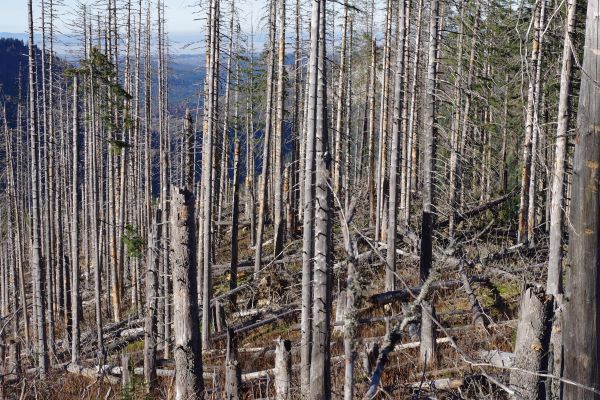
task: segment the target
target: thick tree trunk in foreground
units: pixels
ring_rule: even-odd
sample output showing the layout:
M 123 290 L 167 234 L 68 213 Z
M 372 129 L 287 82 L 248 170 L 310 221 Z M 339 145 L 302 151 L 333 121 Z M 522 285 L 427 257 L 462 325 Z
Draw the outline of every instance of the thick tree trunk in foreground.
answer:
M 600 125 L 600 90 L 596 84 L 600 79 L 600 59 L 596 53 L 600 45 L 598 33 L 600 26 L 600 21 L 597 17 L 600 12 L 599 2 L 589 1 L 587 7 L 587 14 L 584 53 L 579 100 L 577 131 L 573 168 L 573 179 L 571 199 L 570 233 L 569 252 L 570 264 L 566 276 L 564 319 L 563 332 L 564 364 L 563 377 L 594 388 L 600 387 L 600 343 L 598 335 L 600 328 L 600 247 L 600 185 L 598 178 L 600 166 L 600 137 L 597 130 Z M 564 384 L 564 400 L 599 400 L 600 396 L 582 388 L 572 385 Z
M 188 191 L 174 187 L 171 194 L 172 209 L 170 221 L 172 237 L 171 237 L 173 272 L 174 331 L 175 335 L 174 353 L 176 373 L 176 400 L 204 398 L 202 371 L 202 354 L 200 342 L 200 338 L 197 303 L 197 282 L 197 278 L 194 212 L 194 203 L 192 194 Z
M 314 268 L 314 287 L 312 319 L 312 342 L 310 372 L 310 393 L 309 398 L 313 400 L 326 400 L 331 398 L 330 334 L 332 254 L 331 231 L 331 218 L 330 213 L 332 198 L 330 180 L 331 157 L 329 151 L 327 116 L 327 96 L 326 87 L 327 83 L 325 63 L 326 52 L 325 47 L 326 0 L 319 0 L 319 36 L 311 37 L 311 46 L 318 46 L 317 63 L 318 67 L 317 84 L 317 98 L 314 116 L 308 117 L 315 119 L 314 129 L 315 141 L 315 173 Z

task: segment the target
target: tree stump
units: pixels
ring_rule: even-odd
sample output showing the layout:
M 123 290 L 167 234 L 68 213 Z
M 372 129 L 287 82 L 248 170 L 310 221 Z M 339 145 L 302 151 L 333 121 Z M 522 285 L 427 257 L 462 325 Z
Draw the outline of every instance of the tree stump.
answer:
M 274 368 L 276 397 L 277 400 L 287 400 L 291 398 L 290 393 L 292 364 L 291 353 L 291 341 L 279 338 L 276 340 L 275 359 L 275 370 Z
M 546 372 L 548 363 L 547 356 L 550 332 L 550 325 L 553 301 L 551 296 L 545 294 L 543 288 L 526 285 L 524 288 L 520 306 L 520 315 L 517 330 L 517 334 L 514 354 L 515 354 L 513 366 L 517 368 L 510 373 L 510 384 L 524 400 L 535 400 L 543 398 L 545 391 L 542 378 L 530 372 Z M 529 374 L 518 369 L 530 371 Z

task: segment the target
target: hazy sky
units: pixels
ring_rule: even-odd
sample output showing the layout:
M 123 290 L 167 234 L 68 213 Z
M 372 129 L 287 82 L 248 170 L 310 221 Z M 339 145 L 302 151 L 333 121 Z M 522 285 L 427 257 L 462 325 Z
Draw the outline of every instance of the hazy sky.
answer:
M 200 14 L 198 6 L 194 6 L 199 0 L 164 0 L 168 34 L 176 46 L 180 46 L 187 42 L 194 40 L 201 40 L 204 29 L 204 21 L 197 18 L 204 17 L 204 13 Z M 24 33 L 27 28 L 27 0 L 0 0 L 0 32 Z M 242 30 L 250 31 L 250 26 L 254 26 L 255 31 L 262 28 L 261 19 L 264 13 L 263 6 L 265 4 L 264 0 L 238 0 Z M 60 7 L 61 19 L 67 21 L 71 18 L 67 13 L 75 5 L 79 3 L 90 4 L 98 4 L 102 1 L 80 0 L 63 0 L 64 6 Z M 39 4 L 41 0 L 34 0 L 34 17 L 38 18 L 40 14 Z M 133 0 L 134 5 L 138 2 Z M 119 4 L 124 2 L 118 0 Z

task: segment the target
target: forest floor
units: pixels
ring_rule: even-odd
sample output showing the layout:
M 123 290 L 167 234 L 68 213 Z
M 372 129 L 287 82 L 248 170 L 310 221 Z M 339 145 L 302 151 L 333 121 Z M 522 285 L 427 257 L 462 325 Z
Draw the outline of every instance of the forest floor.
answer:
M 543 282 L 545 253 L 542 239 L 534 250 L 514 245 L 514 240 L 504 232 L 490 230 L 477 236 L 485 227 L 464 233 L 459 257 L 452 253 L 435 263 L 439 281 L 446 283 L 432 293 L 437 318 L 446 332 L 438 330 L 439 352 L 435 366 L 418 366 L 418 326 L 410 326 L 388 361 L 377 398 L 401 399 L 442 398 L 507 399 L 506 391 L 488 378 L 492 376 L 500 382 L 508 382 L 508 369 L 473 365 L 464 356 L 492 365 L 491 355 L 511 353 L 514 347 L 520 296 L 524 283 Z M 237 311 L 226 305 L 226 324 L 236 330 L 243 383 L 243 399 L 274 399 L 272 368 L 274 364 L 274 340 L 280 337 L 292 341 L 293 376 L 292 389 L 297 395 L 300 333 L 299 327 L 301 280 L 301 238 L 289 241 L 282 262 L 269 262 L 257 278 L 252 276 L 254 250 L 250 245 L 249 229 L 241 228 L 239 237 L 240 261 L 238 284 L 249 283 L 249 289 L 238 296 Z M 127 310 L 127 322 L 106 325 L 107 344 L 114 343 L 106 363 L 111 366 L 121 366 L 123 354 L 129 354 L 129 367 L 135 372 L 126 386 L 120 385 L 118 372 L 112 384 L 93 378 L 64 372 L 64 367 L 69 359 L 68 351 L 59 345 L 56 350 L 59 355 L 51 362 L 55 366 L 44 380 L 39 380 L 32 369 L 17 383 L 4 385 L 4 394 L 7 398 L 118 399 L 173 398 L 174 376 L 161 376 L 158 390 L 152 398 L 144 394 L 143 377 L 138 374 L 143 364 L 143 323 L 136 310 Z M 383 244 L 371 243 L 366 239 L 372 232 L 365 223 L 363 239 L 359 240 L 359 254 L 372 253 L 362 258 L 358 267 L 362 291 L 358 304 L 357 357 L 355 365 L 355 398 L 362 398 L 369 385 L 370 370 L 374 362 L 367 349 L 383 344 L 387 325 L 397 322 L 410 298 L 401 298 L 384 305 L 374 302 L 372 296 L 383 292 L 385 249 Z M 221 399 L 224 380 L 224 325 L 216 320 L 217 329 L 210 350 L 202 355 L 208 399 Z M 343 320 L 340 316 L 331 336 L 333 398 L 343 397 L 344 366 L 343 351 Z M 398 287 L 418 287 L 419 265 L 416 250 L 405 242 L 400 247 L 402 254 L 397 259 Z M 343 262 L 345 258 L 339 224 L 334 227 L 335 259 L 332 298 L 332 320 L 336 320 L 337 300 L 345 285 L 346 273 Z M 467 271 L 478 302 L 484 312 L 485 327 L 475 326 L 468 295 L 461 282 L 456 259 L 469 260 Z M 86 366 L 95 367 L 93 341 L 84 339 L 96 335 L 90 287 L 84 301 L 83 345 L 88 342 Z M 228 228 L 223 228 L 220 242 L 216 244 L 215 264 L 220 267 L 229 261 L 230 245 Z M 227 292 L 229 286 L 226 268 L 214 268 L 214 296 Z M 484 214 L 469 226 L 484 227 L 491 216 Z M 161 359 L 158 367 L 163 370 L 174 369 L 172 361 Z M 273 247 L 267 242 L 264 254 L 271 255 Z M 31 359 L 29 354 L 24 357 L 24 370 Z M 441 239 L 437 248 L 444 249 Z M 272 323 L 260 324 L 270 318 Z M 447 342 L 449 335 L 455 344 Z

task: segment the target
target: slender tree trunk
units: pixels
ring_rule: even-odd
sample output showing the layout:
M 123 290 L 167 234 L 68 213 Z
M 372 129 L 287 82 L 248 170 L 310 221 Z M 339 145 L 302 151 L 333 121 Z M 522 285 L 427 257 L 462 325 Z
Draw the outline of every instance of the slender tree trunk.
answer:
M 390 152 L 390 161 L 389 198 L 387 235 L 386 270 L 385 287 L 386 291 L 390 291 L 395 290 L 396 258 L 397 209 L 399 160 L 400 152 L 400 145 L 402 125 L 402 106 L 403 102 L 402 95 L 404 68 L 405 20 L 404 22 L 406 9 L 405 0 L 398 1 L 398 31 L 396 55 L 396 65 L 394 91 L 394 100 L 393 119 L 392 140 Z
M 435 91 L 437 76 L 437 54 L 439 19 L 439 0 L 432 0 L 430 7 L 429 52 L 427 68 L 427 78 L 425 84 L 426 91 L 423 169 L 423 207 L 420 264 L 420 279 L 423 284 L 429 278 L 432 263 L 434 208 L 433 204 L 434 198 L 435 155 L 436 129 L 436 95 Z M 435 326 L 432 322 L 433 306 L 427 301 L 423 301 L 422 306 L 421 339 L 420 356 L 419 361 L 425 365 L 430 365 L 436 361 L 435 336 Z
M 281 257 L 286 233 L 285 225 L 283 198 L 284 149 L 285 137 L 284 114 L 284 107 L 285 89 L 284 85 L 285 41 L 285 17 L 286 7 L 285 0 L 278 0 L 278 14 L 279 28 L 278 51 L 277 90 L 277 111 L 275 132 L 274 167 L 274 256 L 277 258 Z
M 28 60 L 29 70 L 29 132 L 31 165 L 31 213 L 32 217 L 31 224 L 31 254 L 30 263 L 33 276 L 34 288 L 34 312 L 36 327 L 36 344 L 35 351 L 37 358 L 37 366 L 40 374 L 45 376 L 48 366 L 46 332 L 45 327 L 46 323 L 44 299 L 44 261 L 41 254 L 41 231 L 40 208 L 40 184 L 39 180 L 40 174 L 38 169 L 39 163 L 39 139 L 37 113 L 36 62 L 34 47 L 34 34 L 33 21 L 32 0 L 28 0 L 29 50 Z
M 421 30 L 423 10 L 423 0 L 419 0 L 417 8 L 417 20 L 415 44 L 415 54 L 411 69 L 411 81 L 409 90 L 410 94 L 410 109 L 408 113 L 408 128 L 406 152 L 407 150 L 406 165 L 407 172 L 406 176 L 404 192 L 405 197 L 404 202 L 404 213 L 402 217 L 403 222 L 406 226 L 410 220 L 411 194 L 416 185 L 415 178 L 417 174 L 416 165 L 416 156 L 418 145 L 418 140 L 416 140 L 416 133 L 417 117 L 416 113 L 417 107 L 417 96 L 418 70 L 420 63 L 421 49 Z
M 147 393 L 151 393 L 156 385 L 156 363 L 157 341 L 157 317 L 159 277 L 158 272 L 158 266 L 160 262 L 160 255 L 159 244 L 161 239 L 162 227 L 162 214 L 160 209 L 157 209 L 152 220 L 152 224 L 148 238 L 148 247 L 146 261 L 147 266 L 146 279 L 146 300 L 144 336 L 144 381 Z
M 71 260 L 72 264 L 71 271 L 72 276 L 71 291 L 71 309 L 72 326 L 71 349 L 71 361 L 78 364 L 80 356 L 80 326 L 81 322 L 80 313 L 81 306 L 80 287 L 79 248 L 79 211 L 80 207 L 79 154 L 78 93 L 78 78 L 75 74 L 73 78 L 73 107 L 72 160 L 72 206 L 71 223 Z
M 259 199 L 259 206 L 256 247 L 254 265 L 255 272 L 260 271 L 262 262 L 262 253 L 264 230 L 268 199 L 267 197 L 268 179 L 270 168 L 271 150 L 270 146 L 273 114 L 273 87 L 275 44 L 275 10 L 276 0 L 270 0 L 269 13 L 269 49 L 267 71 L 267 78 L 266 101 L 265 124 L 263 139 L 263 149 L 262 170 L 260 178 Z
M 210 16 L 209 31 L 210 47 L 207 53 L 208 68 L 207 73 L 207 81 L 208 89 L 206 90 L 207 98 L 205 102 L 207 109 L 205 114 L 202 167 L 202 237 L 202 241 L 203 282 L 202 293 L 202 343 L 203 349 L 208 348 L 210 327 L 210 300 L 212 296 L 212 279 L 211 264 L 212 242 L 211 232 L 212 220 L 212 172 L 211 164 L 213 156 L 213 140 L 215 132 L 216 105 L 218 74 L 218 55 L 216 51 L 218 38 L 218 0 L 212 0 L 210 6 Z
M 345 91 L 346 73 L 347 43 L 348 35 L 349 9 L 347 1 L 344 2 L 344 14 L 342 38 L 340 53 L 339 69 L 338 88 L 338 96 L 335 131 L 334 144 L 333 179 L 333 190 L 336 196 L 341 197 L 341 178 L 343 167 L 345 161 L 344 154 L 342 154 L 342 134 L 344 103 L 346 95 Z
M 543 22 L 541 17 L 543 8 L 545 8 L 545 0 L 537 0 L 534 15 L 534 36 L 530 61 L 528 94 L 526 120 L 525 123 L 525 137 L 523 147 L 523 163 L 521 179 L 521 187 L 519 213 L 518 238 L 519 243 L 527 242 L 529 239 L 528 217 L 529 213 L 529 185 L 531 177 L 531 168 L 533 156 L 532 152 L 532 148 L 534 129 L 534 115 L 537 104 L 537 97 L 536 88 L 539 86 L 536 80 L 538 61 L 540 57 L 541 47 L 539 41 Z
M 572 43 L 576 19 L 576 0 L 570 0 L 567 4 L 567 19 L 565 29 L 563 48 L 561 76 L 558 111 L 558 121 L 556 133 L 554 168 L 552 183 L 552 191 L 550 223 L 548 272 L 546 290 L 548 294 L 557 295 L 562 293 L 563 286 L 562 277 L 563 215 L 565 183 L 565 161 L 567 149 L 567 139 L 570 111 L 569 97 L 571 92 L 571 79 L 573 59 Z
M 386 15 L 385 36 L 383 54 L 383 75 L 381 99 L 381 105 L 379 134 L 379 147 L 377 161 L 377 200 L 376 221 L 374 237 L 378 240 L 384 240 L 387 235 L 386 227 L 383 221 L 384 217 L 386 185 L 386 173 L 389 114 L 390 61 L 391 55 L 392 29 L 392 18 L 393 10 L 391 0 L 387 0 Z

